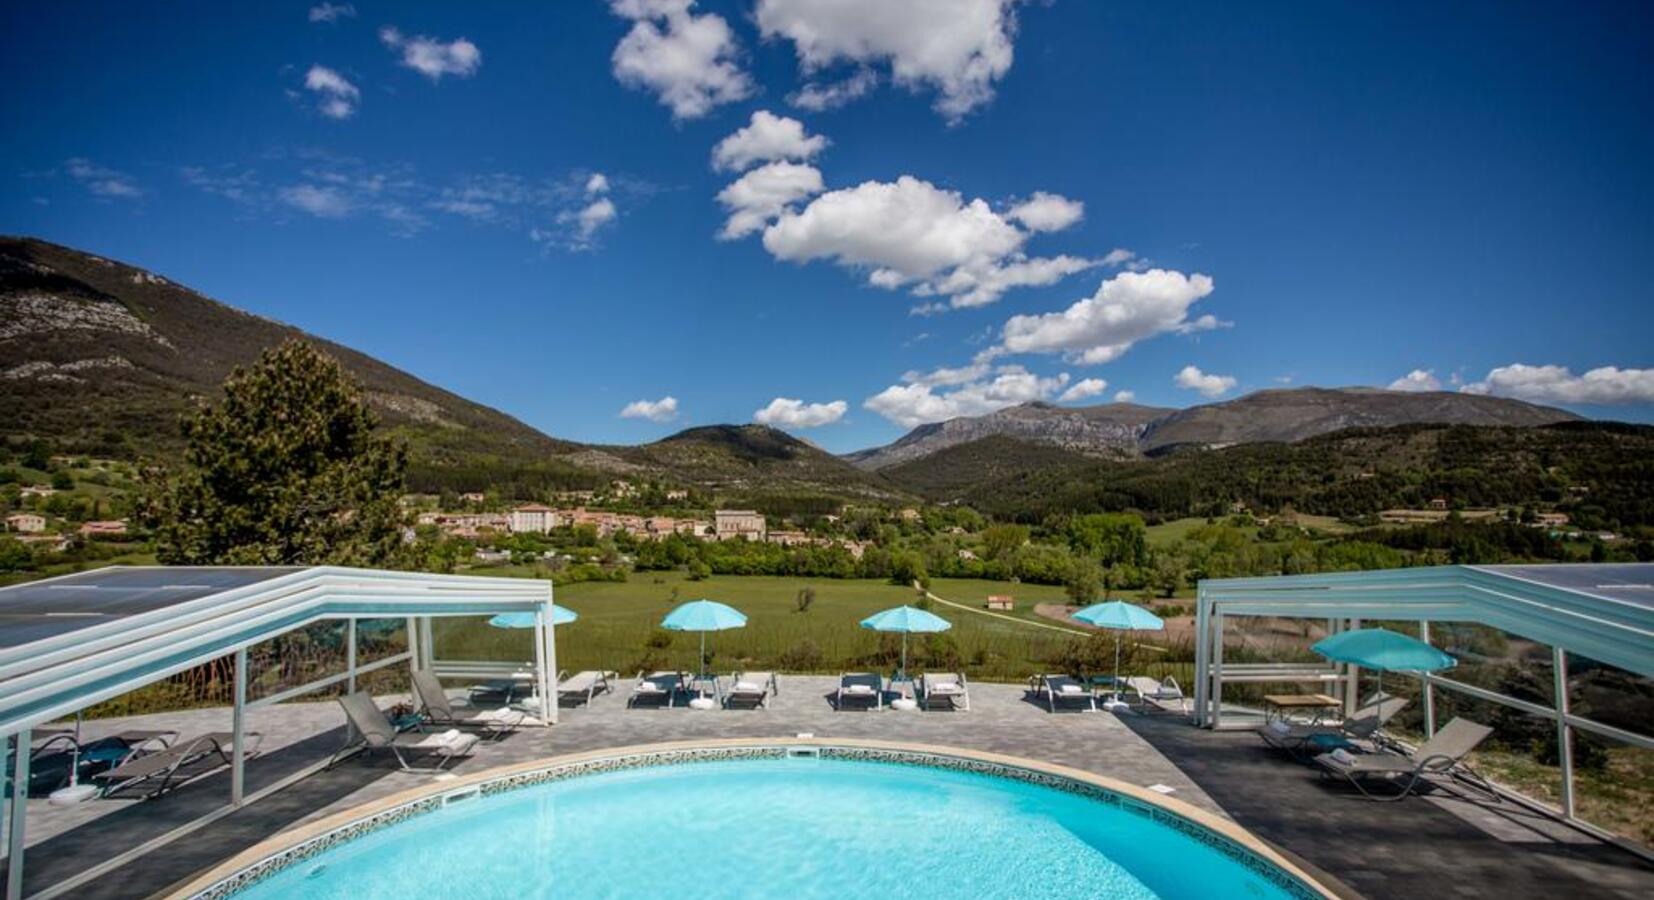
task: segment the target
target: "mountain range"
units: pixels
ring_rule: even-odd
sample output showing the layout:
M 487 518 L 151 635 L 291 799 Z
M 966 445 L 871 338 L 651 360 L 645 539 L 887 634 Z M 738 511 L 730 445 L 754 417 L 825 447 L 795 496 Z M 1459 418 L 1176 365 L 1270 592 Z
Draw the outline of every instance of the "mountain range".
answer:
M 946 449 L 991 437 L 1004 437 L 1102 458 L 1127 459 L 1192 446 L 1213 449 L 1239 444 L 1266 442 L 1291 443 L 1350 428 L 1427 424 L 1531 427 L 1581 419 L 1566 411 L 1498 397 L 1448 392 L 1401 392 L 1367 388 L 1306 388 L 1263 390 L 1232 400 L 1178 410 L 1121 403 L 1084 407 L 1061 407 L 1041 402 L 1030 402 L 980 416 L 958 418 L 918 427 L 891 444 L 847 454 L 846 458 L 867 470 L 880 471 L 922 459 Z
M 8 437 L 42 437 L 69 451 L 175 456 L 181 445 L 178 419 L 201 400 L 211 400 L 232 368 L 252 362 L 263 349 L 295 336 L 313 342 L 342 361 L 386 424 L 410 443 L 413 487 L 469 489 L 508 485 L 527 495 L 547 488 L 592 485 L 629 473 L 708 489 L 728 498 L 801 493 L 876 500 L 905 500 L 925 491 L 925 462 L 946 451 L 949 477 L 980 482 L 1063 461 L 1146 460 L 1182 449 L 1295 441 L 1352 428 L 1435 424 L 1532 427 L 1577 420 L 1573 413 L 1502 398 L 1443 392 L 1405 393 L 1365 388 L 1303 388 L 1261 391 L 1237 399 L 1179 410 L 1119 403 L 1080 408 L 1029 403 L 982 415 L 920 426 L 889 445 L 838 456 L 776 429 L 756 424 L 699 426 L 639 447 L 591 445 L 557 439 L 497 410 L 460 397 L 360 352 L 269 319 L 238 310 L 144 269 L 31 238 L 0 238 L 0 414 Z

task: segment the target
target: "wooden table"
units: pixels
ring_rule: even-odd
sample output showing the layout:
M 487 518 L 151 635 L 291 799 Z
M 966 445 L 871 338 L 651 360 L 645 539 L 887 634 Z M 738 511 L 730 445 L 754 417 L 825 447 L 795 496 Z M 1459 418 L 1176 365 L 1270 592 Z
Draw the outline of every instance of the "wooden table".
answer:
M 1267 695 L 1263 698 L 1266 721 L 1272 718 L 1285 718 L 1294 712 L 1302 710 L 1313 710 L 1314 714 L 1310 724 L 1318 723 L 1327 710 L 1336 711 L 1342 704 L 1337 698 L 1323 694 L 1291 694 L 1289 695 Z M 1271 717 L 1271 709 L 1275 713 Z

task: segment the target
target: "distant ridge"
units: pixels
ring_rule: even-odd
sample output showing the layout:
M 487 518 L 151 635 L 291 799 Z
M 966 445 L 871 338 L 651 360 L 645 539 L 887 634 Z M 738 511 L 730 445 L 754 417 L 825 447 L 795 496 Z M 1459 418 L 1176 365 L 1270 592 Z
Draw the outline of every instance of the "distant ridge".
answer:
M 1429 424 L 1533 427 L 1582 419 L 1571 412 L 1504 398 L 1449 392 L 1412 393 L 1369 388 L 1305 388 L 1263 390 L 1232 400 L 1177 410 L 1118 403 L 1087 407 L 1059 407 L 1044 403 L 1027 403 L 984 415 L 919 426 L 891 444 L 847 454 L 845 458 L 865 469 L 876 471 L 921 460 L 947 449 L 996 435 L 1099 458 L 1130 458 L 1184 445 L 1211 447 L 1264 442 L 1294 442 L 1350 428 Z M 972 458 L 983 457 L 979 448 Z

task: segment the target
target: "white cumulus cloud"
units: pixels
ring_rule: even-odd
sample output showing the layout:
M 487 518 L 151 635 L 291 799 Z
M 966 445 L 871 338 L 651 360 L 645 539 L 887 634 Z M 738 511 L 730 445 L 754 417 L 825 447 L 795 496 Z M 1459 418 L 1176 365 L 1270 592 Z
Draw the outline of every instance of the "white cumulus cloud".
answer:
M 1181 388 L 1196 391 L 1208 398 L 1215 398 L 1235 388 L 1238 382 L 1233 376 L 1210 374 L 1205 373 L 1193 365 L 1187 365 L 1173 379 L 1175 385 Z
M 718 194 L 717 199 L 730 213 L 719 235 L 720 239 L 736 239 L 760 230 L 787 211 L 796 202 L 819 193 L 824 189 L 821 172 L 811 166 L 782 161 L 771 163 L 749 171 Z
M 980 198 L 968 201 L 958 192 L 943 189 L 921 179 L 905 175 L 892 182 L 867 181 L 856 186 L 822 193 L 800 210 L 783 212 L 763 233 L 763 246 L 778 259 L 800 263 L 825 259 L 865 273 L 870 285 L 887 289 L 910 288 L 916 296 L 947 296 L 948 304 L 934 304 L 921 311 L 989 304 L 1011 287 L 1046 285 L 1097 263 L 1075 257 L 1031 258 L 1022 249 L 1032 233 L 1019 228 Z
M 1153 269 L 1143 272 L 1122 272 L 1102 282 L 1094 296 L 1077 301 L 1064 311 L 1045 314 L 1014 316 L 1003 325 L 999 353 L 1061 353 L 1078 364 L 1101 364 L 1117 359 L 1138 342 L 1162 333 L 1192 330 L 1220 325 L 1212 316 L 1189 320 L 1190 306 L 1213 291 L 1214 281 L 1204 274 L 1186 275 L 1176 271 Z
M 713 13 L 694 14 L 694 0 L 611 0 L 611 11 L 634 24 L 614 49 L 611 60 L 615 77 L 625 86 L 652 91 L 678 120 L 702 117 L 717 106 L 750 97 L 756 88 L 750 77 L 738 67 L 739 46 L 725 18 Z
M 993 99 L 995 82 L 1007 73 L 1013 62 L 1012 38 L 1016 27 L 1012 0 L 759 0 L 755 16 L 763 38 L 783 37 L 793 42 L 803 73 L 812 77 L 842 62 L 864 67 L 888 65 L 892 82 L 913 91 L 936 90 L 935 109 L 952 123 Z M 826 98 L 830 94 L 811 93 L 807 86 L 799 96 Z M 854 95 L 859 96 L 872 86 L 857 86 Z M 833 99 L 849 99 L 845 90 Z
M 807 162 L 826 148 L 829 142 L 824 135 L 807 135 L 803 123 L 796 119 L 776 115 L 766 110 L 758 110 L 753 113 L 748 124 L 721 140 L 712 151 L 713 168 L 722 171 L 741 171 L 756 163 L 783 160 Z
M 1068 228 L 1080 221 L 1084 214 L 1084 206 L 1082 202 L 1044 191 L 1036 191 L 1030 198 L 1014 205 L 1006 212 L 1007 217 L 1019 222 L 1032 231 L 1056 231 Z
M 837 400 L 825 403 L 806 403 L 798 399 L 776 397 L 767 406 L 754 412 L 753 419 L 757 423 L 781 427 L 804 428 L 817 427 L 838 422 L 846 414 L 848 407 L 847 401 Z
M 355 7 L 350 3 L 336 4 L 324 1 L 310 8 L 308 12 L 308 20 L 312 23 L 334 22 L 342 18 L 353 18 L 357 15 Z
M 1070 402 L 1094 397 L 1102 394 L 1107 388 L 1106 380 L 1099 378 L 1087 378 L 1076 382 L 1072 385 L 1058 397 L 1059 401 Z
M 1388 390 L 1407 392 L 1427 392 L 1441 390 L 1442 382 L 1435 376 L 1431 370 L 1415 369 L 1388 384 Z
M 976 379 L 960 382 L 950 381 L 957 370 L 949 370 L 949 380 L 941 380 L 919 376 L 898 385 L 893 385 L 864 401 L 863 406 L 900 426 L 909 428 L 962 416 L 980 415 L 1033 400 L 1048 400 L 1068 386 L 1069 376 L 1065 373 L 1050 377 L 1040 377 L 1019 366 L 1002 366 L 989 373 L 984 368 Z
M 637 400 L 626 405 L 619 414 L 623 418 L 640 418 L 655 422 L 666 422 L 676 418 L 678 411 L 678 400 L 674 397 L 669 395 L 656 400 Z
M 1576 376 L 1567 367 L 1556 365 L 1530 365 L 1517 363 L 1492 369 L 1484 380 L 1464 385 L 1461 390 L 1467 393 L 1498 395 L 1540 403 L 1615 405 L 1654 403 L 1654 369 L 1623 369 L 1613 366 L 1598 367 Z
M 1116 392 L 1113 398 L 1114 402 L 1119 403 L 1131 403 L 1136 400 L 1136 396 L 1134 392 L 1130 390 L 1121 390 Z
M 851 75 L 838 81 L 807 83 L 787 98 L 791 105 L 814 112 L 819 112 L 843 106 L 869 93 L 878 83 L 878 75 L 870 68 L 859 68 Z
M 319 65 L 314 65 L 306 72 L 304 88 L 318 95 L 318 110 L 327 117 L 341 120 L 351 117 L 355 112 L 360 99 L 360 92 L 357 87 L 333 69 Z
M 468 77 L 475 74 L 481 63 L 481 51 L 476 45 L 463 37 L 447 42 L 424 36 L 406 37 L 394 26 L 385 26 L 379 33 L 382 42 L 388 47 L 400 52 L 403 65 L 427 76 L 434 82 L 445 76 Z

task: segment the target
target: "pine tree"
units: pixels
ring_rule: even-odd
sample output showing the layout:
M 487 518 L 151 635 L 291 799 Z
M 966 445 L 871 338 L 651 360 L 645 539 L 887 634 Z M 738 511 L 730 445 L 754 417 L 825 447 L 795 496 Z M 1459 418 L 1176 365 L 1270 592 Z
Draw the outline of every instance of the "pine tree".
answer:
M 236 370 L 225 380 L 223 401 L 184 420 L 186 469 L 159 486 L 151 501 L 150 518 L 156 529 L 157 557 L 165 564 L 387 565 L 400 550 L 402 514 L 398 501 L 403 488 L 407 452 L 400 443 L 375 430 L 377 422 L 355 383 L 335 360 L 300 340 L 290 340 L 265 352 L 252 367 Z

